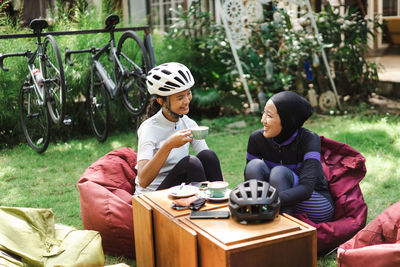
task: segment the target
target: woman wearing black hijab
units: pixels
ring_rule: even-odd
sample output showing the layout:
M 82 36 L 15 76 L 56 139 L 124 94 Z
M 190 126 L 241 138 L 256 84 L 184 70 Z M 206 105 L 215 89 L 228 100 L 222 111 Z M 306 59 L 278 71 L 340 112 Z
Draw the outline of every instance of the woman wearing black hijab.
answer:
M 320 159 L 320 139 L 318 135 L 302 127 L 304 122 L 312 115 L 313 109 L 308 101 L 294 92 L 285 91 L 273 95 L 266 103 L 261 121 L 265 128 L 254 131 L 249 138 L 247 150 L 247 164 L 245 170 L 245 180 L 254 179 L 266 181 L 278 190 L 281 203 L 281 211 L 291 214 L 298 213 L 306 213 L 311 220 L 316 223 L 331 221 L 334 213 L 333 201 L 328 189 L 327 181 L 324 176 Z

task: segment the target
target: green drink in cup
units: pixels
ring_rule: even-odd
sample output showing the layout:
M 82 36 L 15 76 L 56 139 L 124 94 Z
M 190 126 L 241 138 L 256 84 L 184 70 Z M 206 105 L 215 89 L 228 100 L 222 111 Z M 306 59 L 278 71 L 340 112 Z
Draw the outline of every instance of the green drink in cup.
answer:
M 211 197 L 216 198 L 224 198 L 229 185 L 229 183 L 224 181 L 213 181 L 215 182 L 210 182 L 207 187 L 207 189 Z
M 190 129 L 193 139 L 202 140 L 200 139 L 205 139 L 208 134 L 209 127 L 205 126 L 199 126 Z

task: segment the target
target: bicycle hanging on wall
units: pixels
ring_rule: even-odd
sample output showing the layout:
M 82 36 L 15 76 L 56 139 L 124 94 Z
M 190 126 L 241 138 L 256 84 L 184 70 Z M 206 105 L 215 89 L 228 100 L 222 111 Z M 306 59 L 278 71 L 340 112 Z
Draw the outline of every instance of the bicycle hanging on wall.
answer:
M 39 153 L 43 152 L 47 149 L 50 138 L 50 129 L 51 121 L 57 124 L 64 122 L 65 112 L 66 90 L 66 86 L 62 61 L 56 40 L 51 34 L 47 34 L 42 42 L 42 30 L 48 27 L 47 21 L 42 19 L 35 19 L 29 24 L 34 34 L 23 34 L 11 36 L 7 38 L 37 37 L 37 48 L 33 52 L 29 50 L 18 53 L 0 54 L 0 67 L 5 71 L 10 70 L 4 66 L 4 59 L 8 57 L 27 57 L 28 74 L 20 90 L 19 101 L 20 118 L 23 132 L 29 145 Z
M 110 36 L 109 42 L 101 48 L 94 47 L 87 49 L 70 51 L 67 47 L 65 57 L 67 63 L 72 66 L 73 64 L 70 58 L 71 54 L 84 53 L 91 53 L 92 57 L 90 77 L 90 83 L 87 89 L 86 96 L 86 101 L 91 127 L 98 141 L 103 142 L 107 139 L 110 121 L 110 116 L 109 99 L 113 100 L 118 94 L 121 96 L 123 104 L 129 113 L 135 116 L 141 115 L 145 110 L 148 100 L 148 94 L 145 81 L 147 73 L 155 64 L 151 43 L 151 39 L 146 38 L 144 43 L 133 30 L 128 30 L 123 33 L 116 44 L 114 32 L 119 30 L 114 27 L 119 23 L 119 16 L 114 14 L 108 16 L 105 21 L 105 29 L 109 32 Z M 105 67 L 100 61 L 100 57 L 105 55 L 112 64 L 112 71 L 108 72 Z

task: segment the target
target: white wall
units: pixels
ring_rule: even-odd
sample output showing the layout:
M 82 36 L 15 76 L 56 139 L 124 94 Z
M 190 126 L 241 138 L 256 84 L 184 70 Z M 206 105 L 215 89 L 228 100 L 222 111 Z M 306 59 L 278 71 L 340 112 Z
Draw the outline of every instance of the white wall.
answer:
M 144 26 L 148 24 L 146 18 L 146 0 L 129 0 L 130 17 L 130 21 L 133 26 Z

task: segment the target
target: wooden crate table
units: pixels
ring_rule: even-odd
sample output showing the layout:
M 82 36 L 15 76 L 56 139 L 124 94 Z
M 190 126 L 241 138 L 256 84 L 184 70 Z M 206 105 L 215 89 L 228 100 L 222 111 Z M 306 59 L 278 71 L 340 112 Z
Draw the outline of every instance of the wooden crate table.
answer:
M 206 266 L 214 267 L 227 266 L 270 266 L 283 267 L 287 266 L 306 267 L 317 266 L 316 229 L 286 214 L 277 216 L 273 221 L 259 224 L 240 224 L 232 218 L 226 219 L 189 219 L 190 210 L 184 210 L 178 211 L 171 208 L 173 198 L 169 196 L 167 190 L 153 192 L 133 196 L 132 203 L 133 208 L 136 257 L 136 263 L 138 267 L 147 266 L 171 266 L 175 267 Z M 227 201 L 220 203 L 207 202 L 200 210 L 229 210 Z

